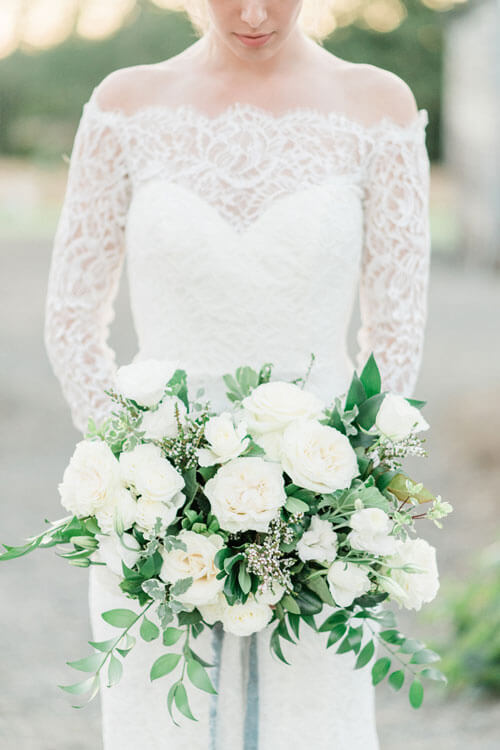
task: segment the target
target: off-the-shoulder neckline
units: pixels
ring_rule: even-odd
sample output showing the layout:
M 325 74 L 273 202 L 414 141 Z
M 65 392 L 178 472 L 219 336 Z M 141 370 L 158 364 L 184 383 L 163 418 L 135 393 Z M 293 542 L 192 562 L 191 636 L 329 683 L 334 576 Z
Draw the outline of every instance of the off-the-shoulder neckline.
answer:
M 424 128 L 428 123 L 428 111 L 425 107 L 418 109 L 416 117 L 411 122 L 404 124 L 399 123 L 389 116 L 385 116 L 374 123 L 366 124 L 344 113 L 333 111 L 323 111 L 309 106 L 299 106 L 287 109 L 280 113 L 274 113 L 267 109 L 251 103 L 238 101 L 231 103 L 215 115 L 209 115 L 191 104 L 184 104 L 174 105 L 157 103 L 142 107 L 132 112 L 128 113 L 118 109 L 103 109 L 97 100 L 94 89 L 91 96 L 83 106 L 103 117 L 115 120 L 130 121 L 149 115 L 157 116 L 162 113 L 172 117 L 184 117 L 192 122 L 198 120 L 204 123 L 220 125 L 224 120 L 229 119 L 234 115 L 247 113 L 259 120 L 278 124 L 297 117 L 305 119 L 317 119 L 322 122 L 341 126 L 346 125 L 362 132 L 371 133 L 386 129 L 402 133 L 412 132 L 416 129 Z

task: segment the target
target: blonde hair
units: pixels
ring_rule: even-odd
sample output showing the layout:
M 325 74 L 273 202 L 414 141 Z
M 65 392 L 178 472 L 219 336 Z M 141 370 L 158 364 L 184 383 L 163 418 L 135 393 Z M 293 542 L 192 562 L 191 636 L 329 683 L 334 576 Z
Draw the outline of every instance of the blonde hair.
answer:
M 325 39 L 334 29 L 336 24 L 333 8 L 335 0 L 303 0 L 303 4 L 298 18 L 298 22 L 304 33 L 318 41 Z M 210 22 L 206 0 L 162 0 L 158 4 L 162 7 L 177 11 L 185 11 L 195 29 L 201 36 L 209 30 Z

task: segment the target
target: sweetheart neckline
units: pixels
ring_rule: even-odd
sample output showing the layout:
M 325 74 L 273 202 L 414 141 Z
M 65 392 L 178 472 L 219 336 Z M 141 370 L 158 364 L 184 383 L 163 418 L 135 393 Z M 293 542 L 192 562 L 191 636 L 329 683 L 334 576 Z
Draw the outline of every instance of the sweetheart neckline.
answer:
M 387 128 L 399 134 L 409 134 L 416 130 L 424 129 L 428 123 L 428 111 L 425 107 L 418 109 L 416 117 L 410 122 L 405 124 L 398 123 L 391 116 L 385 116 L 373 123 L 366 124 L 342 112 L 332 111 L 325 112 L 313 107 L 299 106 L 287 109 L 280 113 L 274 113 L 263 107 L 247 102 L 235 101 L 215 115 L 211 116 L 191 104 L 184 104 L 174 105 L 157 103 L 148 105 L 129 113 L 119 109 L 103 109 L 97 100 L 95 87 L 88 101 L 84 104 L 84 108 L 93 109 L 95 113 L 103 117 L 125 121 L 132 121 L 148 115 L 157 115 L 164 113 L 171 117 L 180 116 L 192 121 L 198 120 L 205 124 L 216 125 L 235 116 L 249 114 L 256 120 L 280 124 L 290 119 L 298 118 L 306 120 L 317 118 L 320 122 L 329 123 L 334 125 L 351 127 L 361 133 L 372 133 Z

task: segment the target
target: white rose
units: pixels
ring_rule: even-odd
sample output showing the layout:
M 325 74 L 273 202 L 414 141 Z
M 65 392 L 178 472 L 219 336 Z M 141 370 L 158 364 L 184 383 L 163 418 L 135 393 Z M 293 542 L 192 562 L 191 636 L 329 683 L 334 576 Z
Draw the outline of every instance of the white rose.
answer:
M 235 427 L 231 414 L 228 412 L 223 412 L 222 414 L 212 417 L 207 421 L 204 431 L 205 436 L 210 445 L 210 448 L 200 448 L 198 451 L 199 465 L 204 466 L 210 466 L 218 463 L 222 464 L 240 455 L 247 447 L 249 443 L 249 439 L 244 437 L 247 433 L 247 428 L 246 424 L 243 420 Z
M 417 432 L 429 429 L 429 425 L 421 414 L 420 410 L 413 406 L 403 397 L 389 392 L 384 398 L 378 411 L 375 424 L 379 431 L 389 439 L 393 441 L 401 440 L 407 437 L 412 431 Z
M 213 624 L 218 621 L 222 621 L 223 615 L 225 610 L 228 606 L 227 601 L 223 592 L 218 592 L 218 593 L 214 600 L 208 603 L 197 607 L 206 623 Z
M 436 549 L 424 539 L 417 538 L 404 541 L 396 540 L 396 552 L 385 559 L 387 566 L 401 566 L 408 564 L 417 566 L 422 572 L 414 572 L 408 573 L 401 569 L 392 569 L 388 573 L 391 579 L 398 585 L 399 589 L 394 590 L 390 583 L 382 579 L 380 583 L 381 587 L 389 592 L 399 605 L 409 609 L 420 610 L 423 603 L 428 603 L 434 599 L 439 588 L 439 577 L 436 559 Z
M 341 607 L 349 606 L 355 599 L 368 591 L 370 587 L 370 580 L 364 566 L 353 563 L 336 560 L 330 567 L 327 574 L 327 579 L 332 596 L 336 604 Z
M 352 514 L 349 523 L 352 529 L 347 538 L 348 541 L 352 548 L 368 552 L 377 555 L 385 555 L 392 554 L 395 550 L 396 537 L 390 535 L 393 525 L 391 520 L 387 514 L 381 508 L 364 508 Z
M 136 563 L 140 556 L 140 545 L 133 535 L 125 532 L 121 538 L 114 531 L 109 534 L 96 534 L 96 538 L 99 542 L 99 546 L 97 551 L 100 561 L 105 562 L 107 567 L 116 575 L 123 579 L 123 574 L 121 562 L 123 561 L 127 567 L 132 568 Z M 125 547 L 121 540 L 122 539 L 127 546 Z M 128 548 L 133 546 L 133 550 Z
M 143 499 L 151 501 L 158 501 L 168 504 L 185 485 L 183 477 L 165 457 L 159 447 L 151 443 L 137 445 L 132 451 L 122 453 L 119 460 L 124 480 L 135 487 L 137 494 L 141 495 Z
M 99 509 L 114 505 L 115 497 L 121 486 L 120 468 L 117 460 L 109 447 L 104 441 L 82 440 L 77 445 L 68 465 L 65 470 L 62 481 L 58 487 L 62 505 L 78 517 L 93 515 Z
M 264 451 L 266 456 L 271 460 L 276 461 L 280 461 L 283 439 L 283 431 L 281 430 L 269 432 L 260 435 L 255 435 L 254 440 Z
M 152 406 L 158 403 L 165 391 L 166 385 L 174 373 L 177 363 L 168 360 L 144 359 L 118 368 L 115 378 L 115 387 L 118 393 L 125 397 L 133 400 L 138 404 L 144 406 Z
M 179 417 L 181 424 L 185 422 L 187 411 L 184 402 L 176 396 L 166 395 L 156 410 L 145 412 L 142 419 L 140 430 L 145 432 L 145 438 L 153 440 L 154 439 L 160 440 L 164 438 L 173 438 L 177 436 L 178 432 L 178 427 L 175 410 L 177 405 L 179 412 Z
M 163 531 L 173 522 L 177 514 L 177 510 L 185 503 L 185 496 L 182 492 L 178 492 L 168 503 L 152 500 L 146 497 L 141 497 L 137 500 L 136 509 L 136 523 L 140 530 L 144 532 L 151 533 L 155 526 L 157 517 L 160 518 Z
M 192 577 L 193 581 L 186 592 L 175 597 L 180 601 L 197 606 L 211 603 L 224 586 L 224 580 L 215 578 L 219 570 L 214 563 L 215 555 L 223 545 L 223 540 L 221 536 L 214 534 L 207 536 L 183 529 L 177 537 L 186 544 L 187 549 L 185 550 L 175 548 L 169 551 L 162 550 L 163 562 L 159 576 L 165 581 L 171 583 L 184 578 Z
M 121 486 L 113 496 L 110 502 L 95 512 L 95 514 L 101 530 L 104 534 L 110 533 L 115 527 L 116 523 L 120 523 L 124 530 L 130 528 L 134 523 L 136 519 L 137 503 L 132 495 L 125 487 Z
M 273 581 L 271 586 L 262 591 L 257 590 L 255 596 L 255 600 L 259 603 L 270 605 L 273 605 L 280 601 L 286 591 L 285 587 L 276 581 Z
M 257 386 L 242 402 L 250 433 L 260 435 L 269 432 L 282 430 L 293 420 L 299 417 L 315 417 L 320 415 L 324 407 L 322 401 L 314 394 L 305 390 L 294 384 L 282 381 L 271 381 Z
M 318 492 L 327 493 L 340 489 L 348 488 L 353 480 L 359 473 L 356 455 L 347 437 L 334 428 L 323 424 L 314 419 L 296 419 L 284 430 L 281 458 L 283 468 L 298 486 Z
M 309 528 L 306 530 L 297 544 L 297 552 L 300 559 L 304 562 L 311 560 L 333 562 L 337 555 L 337 535 L 329 521 L 321 519 L 316 515 L 312 517 Z
M 205 485 L 204 492 L 210 503 L 212 511 L 217 518 L 222 529 L 232 532 L 250 530 L 267 532 L 270 521 L 278 514 L 279 509 L 286 501 L 287 497 L 285 492 L 283 475 L 280 465 L 254 456 L 234 459 L 220 467 L 215 475 Z
M 224 609 L 222 619 L 223 627 L 225 631 L 238 636 L 248 636 L 263 629 L 269 622 L 273 615 L 273 611 L 269 605 L 257 602 L 254 597 L 250 595 L 245 603 L 238 602 Z

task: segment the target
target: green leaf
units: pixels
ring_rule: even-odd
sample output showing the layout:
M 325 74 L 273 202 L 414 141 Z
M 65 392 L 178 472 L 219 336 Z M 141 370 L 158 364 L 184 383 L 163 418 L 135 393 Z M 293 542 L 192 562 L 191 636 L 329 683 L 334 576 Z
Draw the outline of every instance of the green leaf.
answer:
M 103 641 L 88 641 L 89 645 L 102 652 L 106 652 L 112 649 L 120 640 L 120 636 L 107 640 Z
M 189 678 L 194 685 L 200 689 L 213 694 L 217 693 L 204 667 L 196 660 L 187 660 L 187 673 Z
M 290 594 L 285 594 L 280 601 L 280 602 L 284 609 L 293 614 L 300 615 L 300 609 L 297 603 L 294 598 Z
M 215 665 L 205 660 L 191 649 L 192 648 L 188 648 L 186 651 L 186 657 L 197 660 L 202 666 L 207 667 L 211 667 L 215 666 Z
M 102 613 L 101 616 L 107 623 L 115 627 L 122 628 L 131 626 L 137 618 L 137 614 L 131 610 L 127 609 L 113 609 Z
M 123 666 L 119 659 L 112 654 L 108 669 L 108 687 L 111 687 L 119 682 L 122 676 L 123 672 Z
M 412 653 L 420 650 L 424 648 L 425 646 L 421 641 L 414 639 L 405 638 L 404 642 L 403 642 L 399 648 L 399 651 L 403 653 Z
M 244 563 L 240 563 L 238 573 L 238 582 L 240 587 L 244 594 L 248 594 L 250 592 L 252 581 L 250 574 L 248 572 Z
M 355 371 L 348 391 L 344 408 L 346 412 L 350 410 L 356 405 L 359 407 L 366 399 L 366 393 L 362 383 Z
M 382 402 L 386 395 L 378 393 L 377 395 L 373 395 L 365 401 L 362 404 L 359 408 L 359 413 L 356 419 L 356 422 L 365 429 L 369 430 L 375 423 L 376 418 Z
M 381 378 L 379 370 L 375 360 L 373 352 L 372 352 L 365 364 L 360 376 L 360 379 L 368 398 L 380 392 L 381 386 Z
M 396 670 L 389 675 L 388 680 L 389 683 L 392 687 L 396 691 L 400 689 L 404 683 L 405 675 L 403 670 Z
M 319 632 L 322 632 L 331 630 L 335 627 L 340 624 L 345 624 L 348 617 L 347 613 L 343 610 L 332 613 L 319 628 Z
M 175 704 L 179 711 L 187 717 L 195 721 L 199 720 L 192 715 L 187 696 L 186 690 L 183 684 L 179 683 L 176 689 L 174 694 L 174 698 Z
M 271 635 L 270 640 L 270 648 L 277 656 L 282 662 L 288 665 L 290 664 L 285 658 L 282 651 L 279 636 L 278 630 L 279 629 L 275 628 Z
M 71 694 L 79 695 L 85 693 L 95 685 L 95 681 L 99 679 L 95 674 L 81 682 L 66 686 L 60 685 L 59 686 L 61 689 Z
M 322 611 L 323 604 L 318 595 L 309 588 L 303 586 L 297 597 L 297 602 L 299 606 L 300 610 L 303 615 L 313 615 Z
M 416 676 L 412 682 L 410 686 L 409 693 L 409 697 L 410 703 L 413 708 L 418 708 L 422 705 L 424 691 L 423 686 L 420 680 Z
M 441 660 L 440 657 L 436 652 L 425 648 L 415 652 L 409 662 L 409 663 L 420 664 L 426 664 Z
M 97 670 L 101 665 L 106 657 L 103 657 L 102 653 L 97 652 L 79 660 L 74 661 L 70 662 L 66 662 L 67 664 L 75 669 L 80 670 L 86 672 L 93 672 Z
M 193 578 L 194 577 L 190 576 L 185 578 L 177 580 L 173 585 L 170 590 L 170 592 L 173 596 L 177 596 L 182 594 L 186 592 L 189 588 L 193 582 Z
M 374 654 L 375 648 L 373 640 L 370 640 L 363 648 L 360 652 L 357 658 L 354 669 L 358 669 L 363 667 L 370 661 Z
M 404 641 L 404 637 L 398 630 L 394 629 L 389 629 L 380 631 L 379 635 L 385 642 L 393 644 L 399 644 Z
M 326 647 L 328 648 L 342 638 L 345 633 L 347 629 L 347 625 L 339 623 L 339 624 L 333 627 L 330 631 L 328 638 Z
M 172 684 L 169 690 L 167 697 L 167 705 L 170 716 L 173 722 L 176 726 L 180 726 L 174 717 L 172 710 L 174 699 L 175 693 L 180 682 L 181 681 L 177 681 Z
M 299 615 L 293 614 L 292 612 L 288 611 L 288 617 L 290 625 L 296 637 L 299 638 L 300 619 L 301 619 Z
M 183 635 L 184 631 L 180 629 L 173 627 L 168 627 L 163 634 L 163 644 L 166 646 L 170 646 L 175 644 L 180 638 Z
M 285 507 L 289 512 L 293 514 L 301 512 L 305 513 L 309 511 L 309 505 L 302 500 L 293 496 L 289 496 L 285 504 Z
M 150 681 L 161 678 L 175 669 L 182 655 L 169 653 L 161 656 L 155 661 L 150 670 Z
M 447 677 L 439 670 L 435 668 L 429 667 L 430 668 L 425 668 L 420 671 L 419 675 L 428 679 L 445 682 L 445 685 L 448 681 Z
M 141 625 L 140 630 L 140 636 L 144 641 L 149 642 L 155 640 L 159 635 L 159 628 L 144 615 Z
M 334 606 L 334 601 L 329 588 L 323 576 L 316 576 L 316 577 L 307 581 L 308 587 L 318 595 L 322 601 L 331 606 Z
M 380 657 L 374 664 L 372 668 L 372 684 L 376 685 L 383 680 L 390 668 L 391 664 L 391 659 L 388 657 Z

